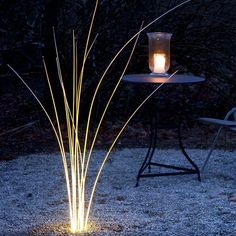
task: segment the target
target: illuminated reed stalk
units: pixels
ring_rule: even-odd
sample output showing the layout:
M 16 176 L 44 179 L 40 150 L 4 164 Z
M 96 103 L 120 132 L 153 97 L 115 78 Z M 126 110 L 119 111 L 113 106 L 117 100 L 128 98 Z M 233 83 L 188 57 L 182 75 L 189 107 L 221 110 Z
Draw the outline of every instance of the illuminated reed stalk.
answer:
M 113 58 L 107 67 L 102 75 L 96 88 L 90 105 L 89 113 L 87 121 L 86 133 L 85 137 L 84 154 L 86 151 L 87 140 L 90 124 L 91 116 L 93 108 L 97 93 L 104 78 L 110 68 L 117 58 L 125 48 L 129 45 L 132 40 L 136 38 L 139 34 L 152 25 L 161 18 L 170 13 L 176 9 L 190 2 L 191 2 L 191 0 L 187 0 L 179 4 L 167 11 L 163 14 L 156 18 L 152 21 L 142 28 L 127 41 L 121 48 Z M 84 180 L 85 181 L 90 160 L 91 156 L 98 133 L 102 122 L 109 105 L 119 85 L 124 74 L 122 72 L 122 75 L 116 85 L 116 86 L 111 95 L 104 110 L 101 118 L 98 125 L 89 151 L 88 158 L 85 171 Z M 86 224 L 87 224 L 89 212 L 90 212 L 90 208 L 89 206 L 87 211 L 86 218 Z M 91 205 L 91 201 L 90 200 L 89 205 Z M 124 71 L 126 70 L 125 68 Z M 91 196 L 90 199 L 92 198 Z
M 62 91 L 67 128 L 69 160 L 66 159 L 66 150 L 64 146 L 63 139 L 57 107 L 54 95 L 48 73 L 46 64 L 43 58 L 43 63 L 53 105 L 53 108 L 56 121 L 56 127 L 53 123 L 52 119 L 38 98 L 22 78 L 12 67 L 8 65 L 10 69 L 14 72 L 32 94 L 43 110 L 47 117 L 52 127 L 57 139 L 62 158 L 65 175 L 69 205 L 70 223 L 72 233 L 86 231 L 91 207 L 98 180 L 108 157 L 118 139 L 130 121 L 137 112 L 154 93 L 163 86 L 164 83 L 157 87 L 137 108 L 128 119 L 115 138 L 104 158 L 93 183 L 90 196 L 87 200 L 88 204 L 85 204 L 86 200 L 85 198 L 86 182 L 89 164 L 93 150 L 102 122 L 113 97 L 116 92 L 130 61 L 137 43 L 140 34 L 159 19 L 181 6 L 191 1 L 192 0 L 188 0 L 174 7 L 155 19 L 144 27 L 142 29 L 143 23 L 141 29 L 128 40 L 115 55 L 105 70 L 100 79 L 94 92 L 90 106 L 86 125 L 85 136 L 83 143 L 83 149 L 81 149 L 79 133 L 79 129 L 80 125 L 79 121 L 83 79 L 86 61 L 93 47 L 97 37 L 97 35 L 90 45 L 90 38 L 99 1 L 97 0 L 96 1 L 88 34 L 80 73 L 78 73 L 78 61 L 77 42 L 74 31 L 72 34 L 73 46 L 72 59 L 73 63 L 72 84 L 72 105 L 71 109 L 68 102 L 68 97 L 66 92 L 62 75 L 58 51 L 54 28 L 53 33 L 56 55 L 56 61 L 58 76 Z M 89 134 L 91 117 L 94 104 L 100 86 L 110 68 L 120 54 L 134 39 L 136 39 L 127 62 L 118 81 L 113 89 L 104 109 L 94 135 L 90 149 L 88 154 L 86 154 Z M 164 81 L 167 82 L 176 72 L 168 78 Z
M 66 181 L 67 189 L 69 204 L 70 219 L 72 219 L 72 208 L 71 204 L 70 183 L 67 163 L 65 150 L 64 146 L 63 141 L 60 135 L 60 129 L 58 132 L 54 125 L 52 120 L 45 108 L 36 95 L 28 85 L 18 73 L 8 64 L 7 65 L 16 75 L 22 82 L 30 92 L 36 100 L 44 112 L 49 121 L 50 125 L 51 125 L 57 140 L 59 147 L 63 163 L 63 165 L 65 173 L 65 177 Z M 47 76 L 47 72 L 46 70 L 46 74 Z M 59 136 L 58 134 L 59 131 Z M 55 111 L 56 113 L 56 110 Z
M 105 156 L 98 172 L 95 179 L 90 197 L 90 198 L 87 210 L 86 220 L 86 224 L 87 224 L 90 210 L 92 203 L 94 194 L 97 184 L 98 181 L 102 171 L 107 159 L 113 148 L 120 136 L 123 132 L 125 128 L 126 128 L 128 124 L 134 116 L 140 109 L 161 87 L 171 78 L 177 73 L 177 71 L 170 76 L 161 84 L 148 95 L 142 103 L 138 106 L 125 123 L 115 138 L 110 147 L 106 155 Z
M 89 113 L 87 121 L 86 133 L 85 138 L 84 153 L 85 155 L 86 149 L 87 141 L 90 124 L 91 116 L 95 100 L 97 94 L 101 84 L 105 76 L 110 68 L 113 64 L 117 58 L 126 47 L 142 32 L 152 25 L 160 19 L 166 15 L 172 12 L 178 8 L 188 3 L 193 0 L 187 0 L 179 4 L 167 11 L 163 14 L 153 20 L 131 37 L 121 48 L 116 54 L 111 61 L 107 67 L 102 75 L 98 84 L 96 88 L 93 96 L 92 101 L 90 105 Z
M 77 95 L 76 120 L 76 130 L 78 134 L 79 130 L 79 124 L 78 126 L 80 107 L 81 95 L 83 78 L 85 66 L 85 63 L 88 56 L 88 50 L 90 51 L 89 47 L 89 43 L 92 30 L 98 5 L 99 1 L 100 0 L 96 0 L 95 7 L 93 12 L 92 19 L 90 25 L 85 47 L 83 60 L 79 78 L 78 91 Z M 83 152 L 81 160 L 82 160 L 81 165 L 81 170 L 80 168 L 81 174 L 81 179 L 80 183 L 81 187 L 79 193 L 79 207 L 78 212 L 80 219 L 80 226 L 78 226 L 84 230 L 87 226 L 84 225 L 85 199 L 85 188 L 83 180 L 84 173 L 84 169 L 86 150 L 87 138 L 86 136 L 86 141 L 84 141 L 84 145 Z M 78 229 L 74 230 L 77 231 L 77 230 Z
M 48 86 L 50 91 L 51 97 L 53 104 L 54 114 L 55 114 L 57 126 L 61 144 L 62 144 L 61 153 L 62 158 L 64 166 L 64 170 L 66 175 L 67 182 L 67 189 L 69 205 L 70 217 L 71 220 L 72 218 L 72 213 L 71 196 L 70 185 L 69 180 L 68 167 L 66 158 L 66 154 L 63 142 L 63 139 L 61 131 L 60 123 L 58 115 L 57 108 L 55 101 L 54 96 L 51 85 L 47 69 L 45 61 L 43 56 L 43 63 L 46 76 L 47 82 L 48 82 Z
M 100 129 L 101 125 L 111 101 L 115 94 L 124 75 L 127 69 L 129 64 L 132 57 L 137 44 L 140 35 L 139 33 L 136 39 L 129 57 L 124 69 L 118 81 L 115 86 L 105 107 L 99 122 L 94 135 L 92 142 L 87 159 L 87 161 L 85 169 L 84 180 L 84 185 L 85 183 L 88 169 L 92 152 L 97 138 L 98 133 Z M 144 22 L 142 22 L 140 29 L 142 29 L 143 25 Z
M 73 119 L 69 106 L 65 89 L 62 75 L 58 52 L 57 47 L 55 33 L 54 28 L 53 30 L 53 34 L 55 46 L 56 56 L 56 62 L 58 74 L 58 76 L 62 90 L 63 97 L 64 101 L 65 116 L 66 116 L 67 129 L 68 145 L 70 161 L 71 173 L 71 190 L 70 188 L 71 200 L 72 211 L 70 214 L 72 215 L 71 220 L 71 225 L 72 231 L 76 231 L 77 229 L 73 227 L 76 225 L 77 219 L 77 191 L 76 192 L 77 186 L 77 181 L 76 183 L 77 177 L 76 172 L 77 166 L 75 154 L 73 151 L 72 134 L 73 131 L 71 127 L 74 125 L 72 118 Z

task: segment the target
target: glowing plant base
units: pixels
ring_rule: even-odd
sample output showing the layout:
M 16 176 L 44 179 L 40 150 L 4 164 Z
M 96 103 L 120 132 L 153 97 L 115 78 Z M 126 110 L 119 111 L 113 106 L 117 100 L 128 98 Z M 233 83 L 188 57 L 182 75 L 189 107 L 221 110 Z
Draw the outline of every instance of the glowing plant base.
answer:
M 72 92 L 73 98 L 71 107 L 69 106 L 67 94 L 65 90 L 61 69 L 57 47 L 55 33 L 54 34 L 54 38 L 56 54 L 56 61 L 58 76 L 62 91 L 64 102 L 65 114 L 67 126 L 67 132 L 69 156 L 69 161 L 66 157 L 66 148 L 63 140 L 60 121 L 58 115 L 56 103 L 44 59 L 43 58 L 43 63 L 53 105 L 56 125 L 36 95 L 17 72 L 9 65 L 8 66 L 17 76 L 32 94 L 39 104 L 47 117 L 49 122 L 51 125 L 56 137 L 60 151 L 64 169 L 69 205 L 69 212 L 71 232 L 74 233 L 82 233 L 87 231 L 89 216 L 97 184 L 104 166 L 108 157 L 117 141 L 130 121 L 147 100 L 171 78 L 176 72 L 167 78 L 165 82 L 154 89 L 146 98 L 135 110 L 125 123 L 113 141 L 105 156 L 102 160 L 102 162 L 97 173 L 94 177 L 95 179 L 92 185 L 88 199 L 85 199 L 86 184 L 89 165 L 95 143 L 103 120 L 113 97 L 124 75 L 132 56 L 139 37 L 140 33 L 146 29 L 162 17 L 179 7 L 191 1 L 192 0 L 187 0 L 171 9 L 155 19 L 144 27 L 141 24 L 141 29 L 132 37 L 129 39 L 113 58 L 101 77 L 93 95 L 89 110 L 83 146 L 81 146 L 79 123 L 81 94 L 83 82 L 83 77 L 86 61 L 96 39 L 94 39 L 89 47 L 91 33 L 99 0 L 96 0 L 96 3 L 92 18 L 86 43 L 82 65 L 79 74 L 77 64 L 78 60 L 77 53 L 77 43 L 73 31 L 73 81 Z M 121 75 L 110 96 L 106 104 L 88 151 L 87 148 L 91 117 L 94 104 L 99 88 L 109 69 L 120 54 L 134 39 L 136 39 L 129 57 Z

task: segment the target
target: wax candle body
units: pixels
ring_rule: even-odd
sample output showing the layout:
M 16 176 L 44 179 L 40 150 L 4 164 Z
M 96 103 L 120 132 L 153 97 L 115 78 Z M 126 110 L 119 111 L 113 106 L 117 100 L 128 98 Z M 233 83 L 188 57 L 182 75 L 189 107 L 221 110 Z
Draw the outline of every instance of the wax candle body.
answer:
M 152 56 L 154 56 L 154 68 L 153 72 L 156 73 L 165 73 L 166 71 L 165 69 L 166 59 L 164 54 L 158 54 L 156 53 Z

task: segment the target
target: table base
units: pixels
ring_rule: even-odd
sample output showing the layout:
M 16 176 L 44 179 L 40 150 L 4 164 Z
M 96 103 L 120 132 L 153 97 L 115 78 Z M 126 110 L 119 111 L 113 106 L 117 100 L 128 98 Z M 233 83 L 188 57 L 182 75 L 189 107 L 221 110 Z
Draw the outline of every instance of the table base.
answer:
M 139 170 L 137 177 L 136 188 L 139 184 L 140 177 L 141 178 L 156 177 L 167 176 L 188 175 L 194 174 L 197 175 L 199 181 L 201 181 L 200 171 L 198 167 L 195 163 L 189 156 L 185 150 L 182 140 L 181 131 L 181 123 L 179 124 L 178 129 L 178 141 L 179 147 L 182 153 L 187 161 L 191 166 L 193 168 L 188 168 L 177 166 L 164 164 L 153 162 L 152 163 L 152 159 L 156 149 L 157 137 L 157 116 L 152 114 L 150 117 L 150 141 L 148 150 L 145 158 Z M 153 173 L 151 173 L 151 166 L 155 166 L 173 170 L 177 170 L 175 172 Z M 147 168 L 148 169 L 148 173 L 144 173 L 144 172 Z

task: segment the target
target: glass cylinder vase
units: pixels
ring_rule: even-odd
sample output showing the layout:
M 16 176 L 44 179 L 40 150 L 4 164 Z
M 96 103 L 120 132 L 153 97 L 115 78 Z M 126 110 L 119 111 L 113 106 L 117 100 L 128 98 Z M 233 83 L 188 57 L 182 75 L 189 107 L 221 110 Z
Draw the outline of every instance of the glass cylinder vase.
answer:
M 169 70 L 170 66 L 170 42 L 172 35 L 171 33 L 157 32 L 150 32 L 152 33 L 147 33 L 149 41 L 149 67 L 152 73 L 150 74 L 157 76 L 168 76 L 167 71 Z

